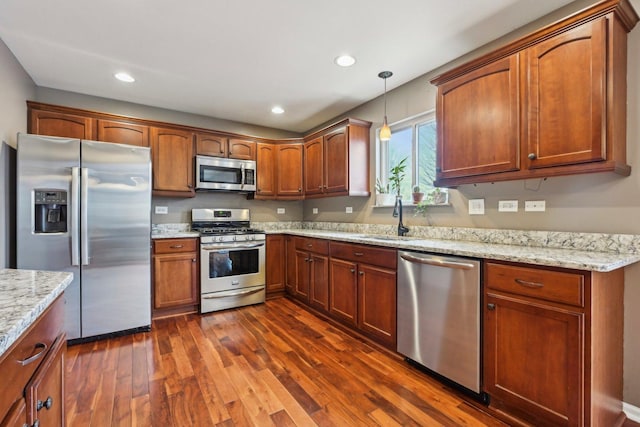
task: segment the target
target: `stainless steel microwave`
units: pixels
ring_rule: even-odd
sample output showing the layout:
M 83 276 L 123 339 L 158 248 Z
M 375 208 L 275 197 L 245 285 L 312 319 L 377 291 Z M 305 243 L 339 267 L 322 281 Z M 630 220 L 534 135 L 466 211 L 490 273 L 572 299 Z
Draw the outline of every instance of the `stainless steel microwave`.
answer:
M 217 190 L 224 191 L 255 192 L 256 188 L 256 162 L 252 160 L 244 160 L 203 156 L 196 156 L 196 190 Z

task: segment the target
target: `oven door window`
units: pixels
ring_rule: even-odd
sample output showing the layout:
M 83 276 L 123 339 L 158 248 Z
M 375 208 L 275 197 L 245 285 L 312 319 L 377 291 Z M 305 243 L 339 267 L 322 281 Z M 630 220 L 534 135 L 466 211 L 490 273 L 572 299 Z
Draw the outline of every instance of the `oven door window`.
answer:
M 231 168 L 220 166 L 201 165 L 199 170 L 200 174 L 200 182 L 235 184 L 242 184 L 242 173 L 240 168 Z
M 209 253 L 209 278 L 213 278 L 254 274 L 258 273 L 259 267 L 259 249 L 244 249 L 242 250 L 222 250 Z

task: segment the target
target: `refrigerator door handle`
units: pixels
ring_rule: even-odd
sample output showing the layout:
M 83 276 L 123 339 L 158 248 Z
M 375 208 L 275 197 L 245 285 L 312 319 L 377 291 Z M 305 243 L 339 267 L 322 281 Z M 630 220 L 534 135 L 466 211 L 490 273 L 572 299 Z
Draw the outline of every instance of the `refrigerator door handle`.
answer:
M 82 265 L 89 265 L 89 246 L 88 223 L 88 200 L 89 172 L 89 168 L 81 168 L 81 189 L 80 212 L 80 233 Z
M 80 174 L 80 167 L 72 167 L 71 192 L 71 264 L 74 266 L 79 266 L 80 264 L 79 225 L 79 196 Z

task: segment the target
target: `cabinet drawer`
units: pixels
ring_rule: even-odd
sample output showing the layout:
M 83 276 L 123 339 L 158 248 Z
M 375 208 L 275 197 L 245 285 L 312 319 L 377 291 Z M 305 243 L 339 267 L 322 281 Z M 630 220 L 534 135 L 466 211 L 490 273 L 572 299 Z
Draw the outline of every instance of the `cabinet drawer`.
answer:
M 52 346 L 57 336 L 61 334 L 64 321 L 64 302 L 62 297 L 58 297 L 39 319 L 11 347 L 0 361 L 0 372 L 2 376 L 2 393 L 0 393 L 0 418 L 9 411 L 14 402 L 23 397 L 24 390 L 28 382 Z
M 397 265 L 397 251 L 392 249 L 387 249 L 364 245 L 333 242 L 330 243 L 331 256 L 351 261 L 395 269 Z
M 325 255 L 328 255 L 329 251 L 329 241 L 320 239 L 311 238 L 295 237 L 295 245 L 296 249 L 301 250 L 312 252 Z
M 487 262 L 485 268 L 486 286 L 490 289 L 507 292 L 554 302 L 584 307 L 584 297 L 585 275 L 579 273 L 555 271 L 539 268 L 506 265 Z
M 185 239 L 172 239 L 154 240 L 154 254 L 174 253 L 185 252 L 195 252 L 197 249 L 197 239 L 193 238 L 189 238 Z

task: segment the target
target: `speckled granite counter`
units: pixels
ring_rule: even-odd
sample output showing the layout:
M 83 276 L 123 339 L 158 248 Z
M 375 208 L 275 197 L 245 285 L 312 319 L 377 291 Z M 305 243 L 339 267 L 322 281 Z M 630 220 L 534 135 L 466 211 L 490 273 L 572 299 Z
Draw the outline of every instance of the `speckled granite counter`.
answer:
M 168 231 L 164 232 L 153 232 L 151 236 L 153 240 L 159 239 L 178 238 L 195 238 L 199 237 L 199 233 L 192 231 Z
M 7 269 L 0 269 L 0 357 L 29 327 L 66 288 L 71 282 L 74 274 L 66 272 L 53 272 Z
M 515 243 L 509 244 L 490 243 L 479 241 L 451 240 L 425 238 L 420 236 L 410 237 L 400 237 L 388 235 L 365 234 L 359 233 L 310 229 L 295 229 L 283 230 L 269 230 L 268 233 L 283 233 L 301 236 L 375 245 L 394 248 L 488 259 L 526 263 L 536 265 L 551 266 L 593 271 L 608 272 L 640 261 L 640 253 L 625 253 L 588 250 L 581 250 L 574 248 L 526 246 Z

